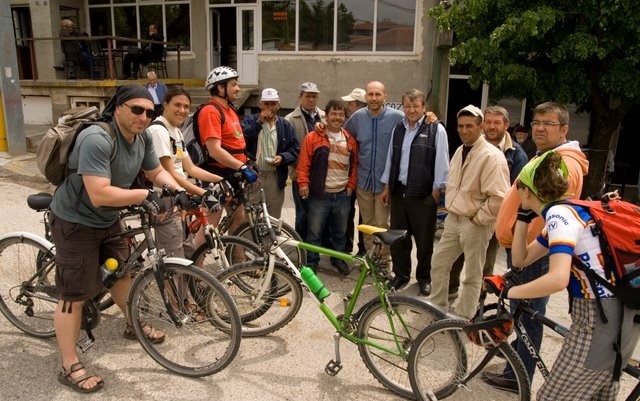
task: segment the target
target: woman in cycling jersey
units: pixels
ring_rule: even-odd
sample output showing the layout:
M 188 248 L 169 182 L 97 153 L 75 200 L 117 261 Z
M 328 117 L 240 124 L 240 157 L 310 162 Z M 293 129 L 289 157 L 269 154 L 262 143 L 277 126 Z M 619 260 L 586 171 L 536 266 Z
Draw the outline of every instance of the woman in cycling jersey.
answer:
M 567 168 L 561 156 L 554 151 L 549 151 L 525 165 L 518 178 L 517 186 L 522 205 L 518 212 L 512 249 L 513 267 L 528 266 L 549 252 L 549 272 L 535 280 L 522 285 L 504 288 L 501 295 L 507 298 L 534 298 L 546 296 L 567 289 L 571 300 L 570 310 L 572 323 L 569 335 L 566 339 L 550 374 L 537 394 L 537 400 L 615 400 L 619 389 L 619 382 L 613 379 L 614 363 L 616 356 L 614 349 L 621 327 L 621 318 L 623 314 L 621 347 L 622 367 L 628 362 L 638 340 L 639 328 L 632 320 L 637 311 L 627 308 L 606 289 L 601 287 L 591 288 L 585 273 L 572 266 L 572 258 L 576 257 L 605 278 L 599 241 L 590 229 L 594 222 L 586 210 L 578 206 L 556 203 L 564 198 L 568 187 Z M 527 225 L 537 214 L 545 218 L 545 227 L 536 240 L 526 245 Z M 604 324 L 597 308 L 596 291 L 599 295 L 608 323 Z

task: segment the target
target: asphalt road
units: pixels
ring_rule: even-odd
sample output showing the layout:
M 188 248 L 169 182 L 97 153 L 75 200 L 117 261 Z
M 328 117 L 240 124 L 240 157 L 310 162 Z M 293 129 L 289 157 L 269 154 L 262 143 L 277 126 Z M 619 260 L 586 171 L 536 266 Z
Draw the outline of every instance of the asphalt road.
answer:
M 115 307 L 105 312 L 99 326 L 94 332 L 97 338 L 97 345 L 79 357 L 92 373 L 103 375 L 106 388 L 91 397 L 106 401 L 117 400 L 265 400 L 394 400 L 402 399 L 387 390 L 369 373 L 361 360 L 356 345 L 341 340 L 341 355 L 344 368 L 337 376 L 331 377 L 324 373 L 324 365 L 334 357 L 333 328 L 311 301 L 306 298 L 301 310 L 291 323 L 276 333 L 261 338 L 243 339 L 238 355 L 227 369 L 213 376 L 197 379 L 184 378 L 167 371 L 148 357 L 137 342 L 124 339 L 121 334 L 124 328 L 124 318 Z M 4 317 L 0 316 L 0 368 L 4 372 L 0 377 L 0 400 L 80 400 L 88 397 L 59 384 L 56 379 L 60 364 L 55 340 L 40 340 L 29 337 L 12 326 Z M 53 189 L 37 175 L 33 155 L 14 158 L 0 153 L 0 202 L 1 206 L 0 234 L 18 230 L 42 233 L 41 215 L 28 209 L 25 199 L 29 193 Z M 354 285 L 355 273 L 345 278 L 333 272 L 329 264 L 320 265 L 320 276 L 333 294 L 326 301 L 336 311 L 340 311 L 343 296 Z M 566 293 L 553 295 L 548 314 L 568 325 Z M 556 334 L 546 331 L 543 345 L 543 358 L 550 364 L 559 350 L 561 341 Z M 286 221 L 293 225 L 293 205 L 287 201 L 283 215 Z M 403 292 L 418 297 L 418 286 L 413 282 Z M 627 393 L 633 382 L 625 376 L 621 394 Z M 499 254 L 496 271 L 504 271 L 503 257 Z M 361 295 L 363 300 L 371 299 L 373 292 L 370 288 Z M 540 386 L 540 375 L 536 374 L 534 389 Z

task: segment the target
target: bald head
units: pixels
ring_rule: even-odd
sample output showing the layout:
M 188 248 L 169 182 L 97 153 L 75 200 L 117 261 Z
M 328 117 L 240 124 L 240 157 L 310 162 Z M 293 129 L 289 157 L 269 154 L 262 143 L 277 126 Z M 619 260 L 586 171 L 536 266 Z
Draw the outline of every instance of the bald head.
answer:
M 368 110 L 372 115 L 376 116 L 382 113 L 386 99 L 386 90 L 384 84 L 378 81 L 370 81 L 366 86 L 366 93 L 365 97 L 367 105 Z

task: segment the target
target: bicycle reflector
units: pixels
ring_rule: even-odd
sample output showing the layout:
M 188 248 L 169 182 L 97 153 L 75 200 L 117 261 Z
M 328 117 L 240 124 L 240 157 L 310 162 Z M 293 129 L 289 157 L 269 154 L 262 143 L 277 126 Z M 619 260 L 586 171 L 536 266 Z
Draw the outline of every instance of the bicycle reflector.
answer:
M 497 346 L 501 343 L 507 341 L 509 335 L 513 332 L 514 322 L 510 313 L 505 309 L 502 301 L 487 305 L 480 305 L 475 315 L 471 320 L 469 324 L 462 329 L 470 340 L 477 345 L 489 349 Z

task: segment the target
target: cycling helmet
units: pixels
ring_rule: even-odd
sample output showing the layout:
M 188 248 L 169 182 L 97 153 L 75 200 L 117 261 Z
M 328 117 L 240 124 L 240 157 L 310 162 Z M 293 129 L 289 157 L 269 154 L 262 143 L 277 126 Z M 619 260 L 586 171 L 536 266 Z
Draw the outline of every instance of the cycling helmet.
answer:
M 497 303 L 486 305 L 481 305 L 469 324 L 462 329 L 472 342 L 487 349 L 493 348 L 506 340 L 513 331 L 514 325 L 513 317 L 504 307 L 502 300 Z M 487 312 L 495 311 L 495 313 L 487 313 Z
M 205 90 L 210 91 L 215 85 L 224 83 L 234 78 L 238 78 L 238 74 L 233 68 L 226 66 L 220 66 L 213 69 L 209 74 L 206 80 L 205 85 Z

